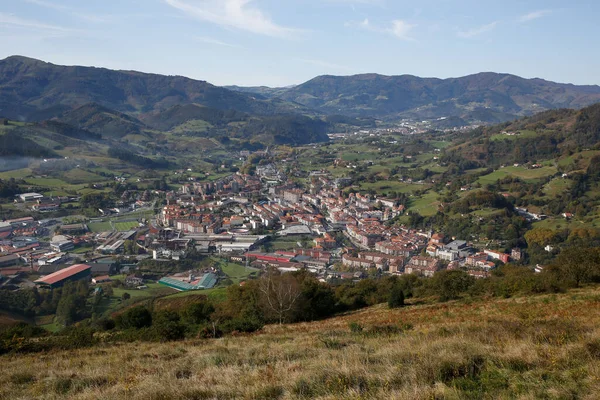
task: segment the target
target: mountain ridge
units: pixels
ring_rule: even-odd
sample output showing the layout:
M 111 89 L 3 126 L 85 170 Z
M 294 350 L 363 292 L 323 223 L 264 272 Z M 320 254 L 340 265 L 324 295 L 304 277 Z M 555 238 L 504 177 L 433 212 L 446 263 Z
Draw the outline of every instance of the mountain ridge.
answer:
M 62 66 L 23 56 L 12 56 L 0 61 L 0 115 L 14 120 L 37 121 L 62 117 L 71 111 L 88 104 L 94 104 L 143 121 L 146 115 L 159 113 L 177 106 L 196 105 L 216 110 L 237 112 L 262 116 L 302 114 L 311 116 L 338 115 L 373 118 L 391 122 L 402 119 L 423 120 L 437 120 L 450 117 L 459 124 L 488 124 L 502 122 L 552 109 L 563 108 L 579 109 L 600 101 L 600 86 L 557 83 L 540 78 L 525 79 L 513 74 L 490 72 L 483 72 L 455 78 L 420 77 L 413 75 L 386 75 L 371 73 L 346 76 L 321 75 L 299 85 L 281 88 L 228 86 L 219 87 L 202 80 L 197 80 L 175 75 L 171 76 L 133 71 L 77 66 Z M 93 128 L 83 120 L 74 124 L 98 132 L 101 128 Z M 132 127 L 116 135 L 136 133 L 137 128 Z M 119 118 L 115 113 L 111 119 Z
M 354 116 L 367 116 L 387 119 L 402 118 L 424 118 L 459 117 L 467 121 L 489 123 L 498 122 L 495 116 L 481 120 L 471 117 L 474 111 L 487 109 L 503 115 L 503 121 L 555 108 L 581 108 L 600 101 L 600 85 L 576 85 L 569 83 L 557 83 L 541 78 L 526 79 L 513 74 L 492 72 L 481 72 L 460 77 L 447 78 L 423 77 L 408 74 L 398 75 L 387 75 L 369 73 L 345 76 L 329 75 L 322 75 L 290 88 L 230 88 L 250 93 L 257 89 L 261 95 L 279 93 L 280 98 L 287 101 L 298 103 L 324 113 L 333 113 Z
M 257 114 L 266 115 L 292 111 L 300 106 L 285 103 L 280 100 L 260 100 L 248 95 L 222 88 L 201 80 L 196 80 L 181 76 L 170 76 L 132 71 L 118 71 L 105 68 L 74 66 L 62 66 L 22 56 L 12 56 L 0 61 L 0 114 L 8 118 L 32 120 L 35 112 L 59 105 L 75 108 L 91 102 L 116 111 L 133 114 L 165 109 L 178 104 L 196 103 L 218 109 L 230 109 Z

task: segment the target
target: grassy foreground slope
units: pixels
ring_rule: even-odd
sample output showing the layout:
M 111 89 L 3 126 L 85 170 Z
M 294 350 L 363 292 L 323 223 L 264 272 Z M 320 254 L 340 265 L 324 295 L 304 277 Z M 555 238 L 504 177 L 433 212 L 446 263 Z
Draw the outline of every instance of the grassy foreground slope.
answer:
M 20 356 L 4 356 L 0 358 L 0 398 L 147 399 L 294 399 L 298 398 L 347 399 L 380 398 L 384 399 L 543 398 L 554 399 L 595 398 L 600 391 L 600 289 L 585 289 L 558 295 L 549 295 L 471 303 L 462 302 L 428 305 L 415 305 L 391 311 L 383 305 L 319 322 L 267 327 L 259 333 L 212 340 L 196 340 L 164 344 L 138 343 Z

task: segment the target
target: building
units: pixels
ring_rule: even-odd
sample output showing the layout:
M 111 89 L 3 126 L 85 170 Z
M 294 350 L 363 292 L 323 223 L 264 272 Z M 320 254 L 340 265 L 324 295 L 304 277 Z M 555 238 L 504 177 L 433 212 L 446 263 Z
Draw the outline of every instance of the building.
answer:
M 84 233 L 88 231 L 88 229 L 87 225 L 82 223 L 83 224 L 71 224 L 61 225 L 60 230 L 64 233 L 72 233 L 70 234 L 77 233 Z
M 511 251 L 511 258 L 516 261 L 520 261 L 522 259 L 523 255 L 522 250 L 519 248 L 513 248 Z
M 39 286 L 55 288 L 60 287 L 67 282 L 82 280 L 89 280 L 91 276 L 91 268 L 89 265 L 81 264 L 76 264 L 41 278 L 33 282 Z
M 104 276 L 100 276 L 92 278 L 92 283 L 94 284 L 107 283 L 112 281 L 112 279 L 107 275 L 102 275 Z
M 135 287 L 143 285 L 143 279 L 134 275 L 129 275 L 131 276 L 127 276 L 125 280 L 125 285 L 128 287 Z
M 112 259 L 101 259 L 91 264 L 91 273 L 94 275 L 114 275 L 117 271 L 117 263 Z
M 283 195 L 283 199 L 288 202 L 293 203 L 298 203 L 302 197 L 303 193 L 303 191 L 299 189 L 290 189 L 292 190 L 288 190 L 284 191 Z
M 450 261 L 454 261 L 459 259 L 459 251 L 446 248 L 438 248 L 436 251 L 436 256 L 443 260 Z
M 74 245 L 72 241 L 67 240 L 65 241 L 54 242 L 50 244 L 50 245 L 53 251 L 58 252 L 65 252 L 74 249 Z
M 433 276 L 439 269 L 440 264 L 438 260 L 434 258 L 425 256 L 416 256 L 412 257 L 405 269 L 405 273 L 409 274 L 413 273 L 429 277 Z
M 22 194 L 19 194 L 18 197 L 24 202 L 36 201 L 37 200 L 43 199 L 44 196 L 40 194 L 36 193 L 26 193 Z
M 9 255 L 0 257 L 0 268 L 4 268 L 13 266 L 18 264 L 19 262 L 19 256 L 15 254 L 14 254 Z
M 12 224 L 8 222 L 1 222 L 0 220 L 0 232 L 11 232 L 13 227 L 12 228 Z
M 489 250 L 488 251 L 487 249 L 483 251 L 492 259 L 499 260 L 504 263 L 508 263 L 509 261 L 510 256 L 508 254 L 497 251 Z
M 160 284 L 170 287 L 179 291 L 210 289 L 214 287 L 218 283 L 218 278 L 215 274 L 211 273 L 205 273 L 202 277 L 198 279 L 194 275 L 190 274 L 188 278 L 183 278 L 176 276 L 169 277 L 165 277 L 159 280 Z

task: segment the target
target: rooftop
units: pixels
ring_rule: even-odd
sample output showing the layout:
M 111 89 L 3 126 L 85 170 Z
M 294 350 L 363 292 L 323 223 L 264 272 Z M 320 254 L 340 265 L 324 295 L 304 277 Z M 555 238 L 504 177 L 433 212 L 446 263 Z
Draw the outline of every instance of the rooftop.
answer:
M 61 281 L 81 272 L 92 269 L 89 265 L 81 264 L 78 264 L 71 266 L 41 278 L 35 281 L 35 283 L 41 283 L 51 285 Z

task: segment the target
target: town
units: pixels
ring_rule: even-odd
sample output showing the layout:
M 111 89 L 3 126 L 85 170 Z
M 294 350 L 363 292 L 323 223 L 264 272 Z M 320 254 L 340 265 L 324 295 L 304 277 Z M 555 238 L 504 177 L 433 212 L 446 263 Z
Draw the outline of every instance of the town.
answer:
M 100 224 L 106 230 L 90 229 L 94 221 L 74 217 L 42 220 L 26 217 L 0 223 L 1 246 L 0 275 L 2 288 L 59 287 L 66 281 L 87 278 L 99 283 L 110 282 L 113 275 L 122 276 L 129 286 L 143 290 L 148 280 L 181 291 L 211 289 L 227 276 L 214 268 L 184 270 L 180 267 L 163 276 L 143 273 L 143 263 L 178 263 L 190 256 L 219 258 L 256 271 L 275 268 L 282 272 L 308 270 L 324 282 L 352 281 L 385 275 L 415 274 L 429 277 L 441 270 L 462 269 L 475 278 L 487 277 L 498 265 L 521 259 L 521 250 L 515 247 L 510 254 L 491 248 L 478 247 L 461 237 L 448 237 L 444 233 L 413 229 L 394 222 L 406 213 L 405 207 L 396 199 L 375 195 L 342 191 L 351 180 L 342 177 L 334 178 L 326 171 L 309 171 L 309 183 L 304 189 L 288 178 L 276 161 L 258 166 L 254 175 L 238 172 L 211 182 L 192 181 L 184 184 L 177 190 L 155 191 L 154 196 L 163 195 L 164 203 L 155 215 L 143 214 L 145 218 L 134 218 L 136 208 L 151 208 L 151 194 L 145 191 L 141 197 L 131 197 L 132 203 L 120 202 L 120 208 L 98 210 L 103 215 L 122 215 L 122 222 Z M 54 199 L 35 193 L 22 193 L 15 201 L 33 210 L 50 207 Z

